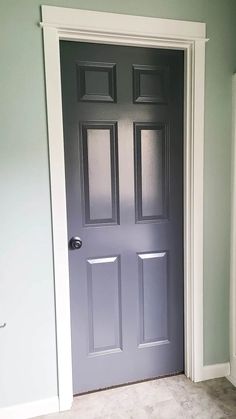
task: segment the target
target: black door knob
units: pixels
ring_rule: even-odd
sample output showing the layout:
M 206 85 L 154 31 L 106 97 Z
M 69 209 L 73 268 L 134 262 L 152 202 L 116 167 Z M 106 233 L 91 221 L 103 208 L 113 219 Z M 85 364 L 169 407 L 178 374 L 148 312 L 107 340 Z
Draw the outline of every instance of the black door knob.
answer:
M 69 242 L 69 248 L 72 250 L 77 250 L 81 248 L 82 246 L 82 241 L 79 237 L 75 236 L 71 238 Z

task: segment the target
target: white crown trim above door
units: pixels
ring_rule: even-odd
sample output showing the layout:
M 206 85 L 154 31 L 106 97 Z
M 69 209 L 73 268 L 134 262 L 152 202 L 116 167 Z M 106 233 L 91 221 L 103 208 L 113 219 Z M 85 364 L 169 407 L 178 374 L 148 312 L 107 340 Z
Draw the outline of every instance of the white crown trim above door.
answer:
M 203 369 L 203 178 L 204 146 L 204 94 L 206 25 L 203 23 L 135 16 L 47 6 L 42 6 L 42 26 L 43 27 L 48 128 L 53 240 L 55 283 L 56 321 L 58 372 L 58 386 L 60 410 L 70 409 L 73 396 L 72 383 L 70 308 L 67 229 L 65 180 L 63 133 L 59 44 L 60 40 L 81 41 L 122 45 L 127 45 L 185 50 L 185 94 L 184 145 L 184 272 L 185 294 L 185 374 L 195 382 L 204 378 Z

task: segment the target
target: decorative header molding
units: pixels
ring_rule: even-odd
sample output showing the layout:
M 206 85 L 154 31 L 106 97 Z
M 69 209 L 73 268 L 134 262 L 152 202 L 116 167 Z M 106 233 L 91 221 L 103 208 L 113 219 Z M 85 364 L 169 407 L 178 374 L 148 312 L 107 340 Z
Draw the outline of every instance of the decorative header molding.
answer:
M 207 41 L 206 36 L 206 23 L 147 17 L 136 16 L 121 14 L 74 9 L 64 8 L 49 6 L 42 6 L 42 22 L 39 24 L 43 27 L 53 27 L 62 32 L 73 31 L 79 31 L 85 35 L 86 33 L 93 34 L 111 34 L 116 37 L 116 43 L 118 43 L 117 37 L 130 36 L 144 39 L 159 38 L 181 40 L 202 40 Z

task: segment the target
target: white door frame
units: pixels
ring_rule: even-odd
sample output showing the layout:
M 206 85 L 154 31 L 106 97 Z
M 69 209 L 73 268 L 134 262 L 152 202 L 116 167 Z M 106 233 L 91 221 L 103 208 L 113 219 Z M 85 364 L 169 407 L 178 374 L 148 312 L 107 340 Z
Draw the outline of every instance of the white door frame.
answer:
M 200 381 L 203 377 L 203 174 L 204 152 L 204 93 L 206 25 L 202 23 L 126 15 L 46 6 L 42 6 L 42 24 L 44 40 L 45 71 L 49 148 L 51 196 L 55 285 L 56 325 L 58 374 L 58 391 L 61 410 L 69 409 L 73 399 L 72 380 L 70 309 L 67 231 L 64 155 L 62 111 L 60 68 L 59 40 L 85 41 L 89 42 L 185 50 L 185 92 L 184 133 L 184 282 L 185 304 L 185 374 L 194 381 Z
M 232 152 L 231 169 L 231 197 L 232 195 L 231 204 L 231 243 L 230 276 L 230 368 L 231 366 L 230 375 L 228 378 L 235 387 L 236 385 L 236 255 L 236 222 L 235 218 L 236 210 L 236 74 L 234 74 L 232 80 L 232 143 L 232 147 L 231 154 Z

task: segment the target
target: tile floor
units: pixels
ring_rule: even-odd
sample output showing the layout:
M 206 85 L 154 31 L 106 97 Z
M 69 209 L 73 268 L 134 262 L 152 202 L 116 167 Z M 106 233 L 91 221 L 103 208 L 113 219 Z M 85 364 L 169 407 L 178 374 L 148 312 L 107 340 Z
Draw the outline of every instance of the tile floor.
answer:
M 225 378 L 216 379 L 194 384 L 183 375 L 170 377 L 117 388 L 81 396 L 75 397 L 71 411 L 39 417 L 41 419 L 180 419 L 216 419 L 225 418 L 236 419 L 236 390 L 229 381 Z

